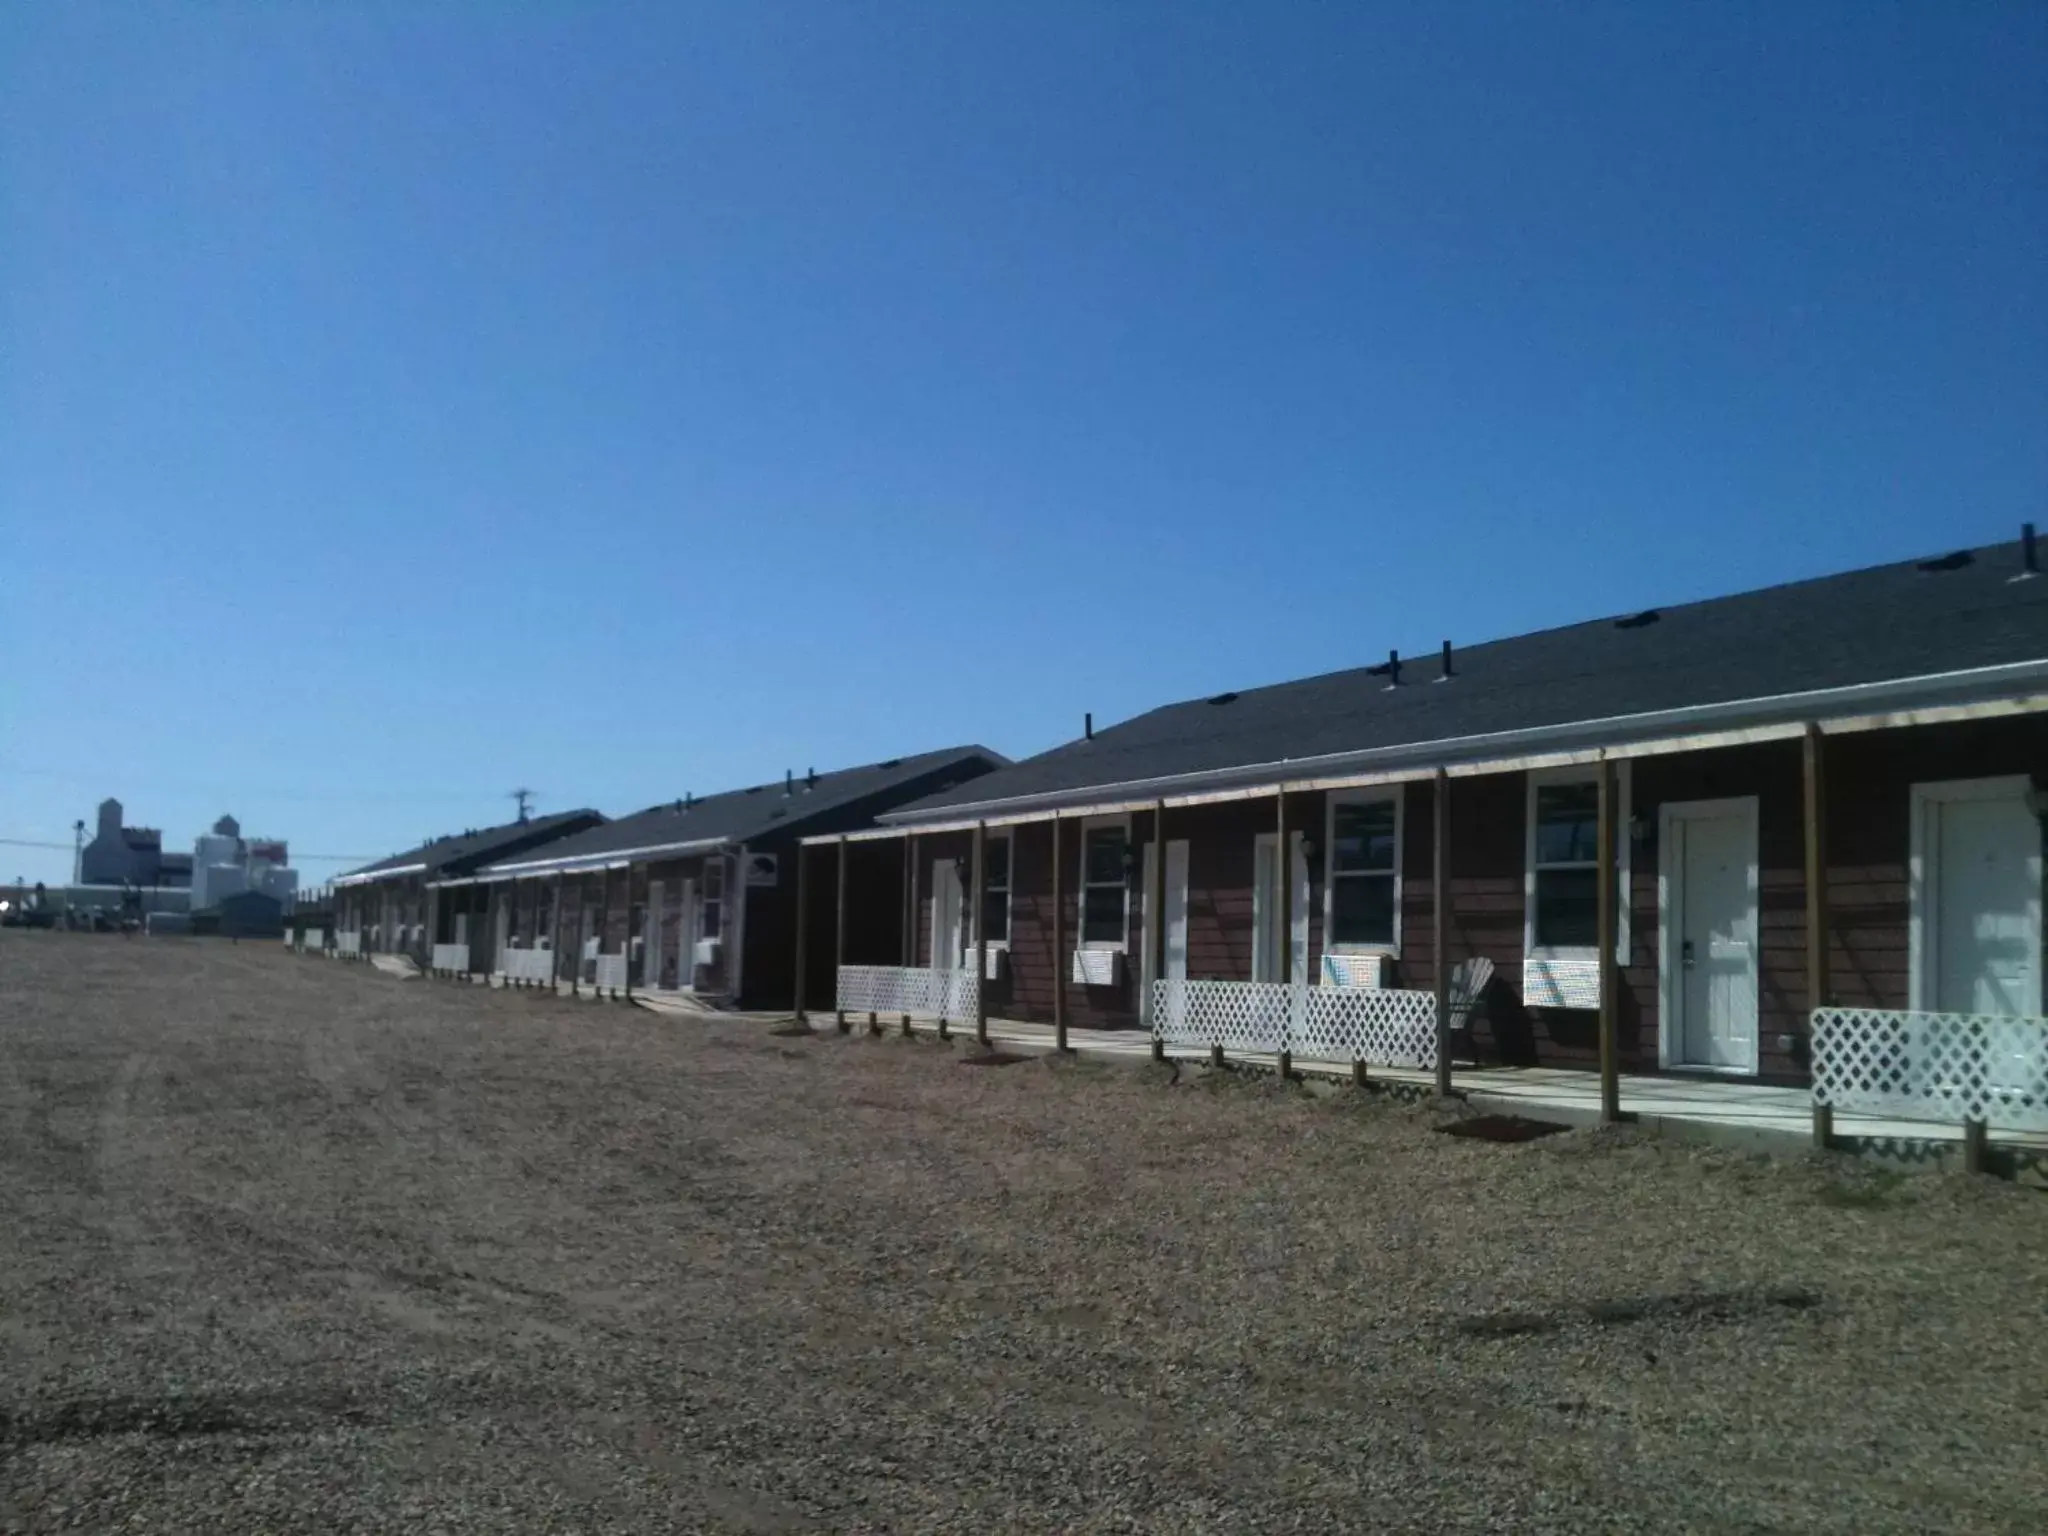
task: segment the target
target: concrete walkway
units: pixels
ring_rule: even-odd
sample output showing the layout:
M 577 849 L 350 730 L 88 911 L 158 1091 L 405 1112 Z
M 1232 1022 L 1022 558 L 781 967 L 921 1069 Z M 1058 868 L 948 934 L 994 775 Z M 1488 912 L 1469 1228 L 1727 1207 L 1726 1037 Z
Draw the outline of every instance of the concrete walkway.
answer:
M 1780 1151 L 1797 1151 L 1812 1145 L 1812 1105 L 1809 1091 L 1711 1075 L 1623 1075 L 1620 1080 L 1621 1113 L 1631 1122 L 1660 1133 Z M 1453 1090 L 1475 1109 L 1577 1125 L 1598 1124 L 1600 1117 L 1599 1077 L 1596 1072 L 1558 1068 L 1497 1066 L 1456 1066 L 1452 1076 Z M 1940 1160 L 1961 1150 L 1961 1125 L 1837 1113 L 1833 1144 L 1852 1150 L 1876 1150 L 1908 1160 Z M 1082 1058 L 1131 1065 L 1152 1060 L 1150 1036 L 1142 1032 L 1069 1029 L 1069 1046 Z M 1051 1025 L 991 1018 L 988 1029 L 992 1044 L 1014 1051 L 1045 1055 L 1056 1047 Z M 2023 1162 L 2048 1161 L 2048 1135 L 1993 1130 L 1991 1144 Z M 1291 1065 L 1303 1080 L 1351 1081 L 1351 1065 L 1295 1059 Z M 1433 1092 L 1432 1072 L 1374 1068 L 1371 1081 Z M 1231 1064 L 1276 1071 L 1275 1055 L 1243 1052 L 1229 1057 Z M 1202 1050 L 1168 1047 L 1168 1058 L 1206 1070 L 1209 1055 Z M 937 1020 L 912 1019 L 914 1034 L 937 1038 Z M 973 1038 L 972 1021 L 948 1025 L 952 1039 Z M 813 1027 L 833 1028 L 831 1012 L 812 1012 Z M 901 1019 L 883 1019 L 884 1032 L 899 1033 Z M 856 1032 L 867 1030 L 865 1015 L 848 1021 Z

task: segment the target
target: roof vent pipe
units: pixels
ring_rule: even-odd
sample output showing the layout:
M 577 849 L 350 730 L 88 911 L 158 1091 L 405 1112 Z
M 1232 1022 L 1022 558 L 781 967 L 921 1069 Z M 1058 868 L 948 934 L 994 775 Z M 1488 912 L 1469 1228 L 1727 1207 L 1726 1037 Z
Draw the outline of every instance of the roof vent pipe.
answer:
M 1092 741 L 1093 737 L 1093 727 L 1092 712 L 1084 713 L 1084 739 Z
M 1400 686 L 1400 661 L 1397 650 L 1390 650 L 1387 665 L 1388 682 L 1386 687 L 1389 691 Z
M 2023 523 L 2021 535 L 2022 572 L 2013 580 L 2027 580 L 2040 574 L 2038 558 L 2035 525 L 2031 521 Z
M 793 769 L 786 769 L 785 778 L 785 798 L 793 796 L 794 790 L 794 782 Z
M 1454 675 L 1452 642 L 1447 639 L 1442 642 L 1441 653 L 1441 672 L 1437 681 L 1447 681 Z
M 806 783 L 806 790 L 814 789 L 817 782 L 817 775 L 814 767 L 807 768 Z

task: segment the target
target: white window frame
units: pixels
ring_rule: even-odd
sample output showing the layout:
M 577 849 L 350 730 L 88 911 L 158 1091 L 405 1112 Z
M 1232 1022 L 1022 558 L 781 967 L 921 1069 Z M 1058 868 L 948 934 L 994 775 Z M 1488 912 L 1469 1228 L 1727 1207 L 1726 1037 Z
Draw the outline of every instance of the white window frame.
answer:
M 983 854 L 983 886 L 980 910 L 985 923 L 988 890 L 988 851 L 998 842 L 1005 844 L 1008 852 L 1006 863 L 1006 883 L 1000 888 L 1008 899 L 1006 906 L 1006 933 L 1002 939 L 991 937 L 986 942 L 990 952 L 1006 952 L 1010 947 L 1010 934 L 1015 931 L 1015 846 L 1011 828 L 986 831 Z M 970 899 L 970 928 L 975 909 Z
M 1536 941 L 1537 793 L 1540 787 L 1579 783 L 1597 783 L 1600 764 L 1590 763 L 1529 770 L 1525 775 L 1524 959 L 1545 962 L 1598 961 L 1598 945 L 1538 945 Z M 1618 891 L 1616 909 L 1616 965 L 1628 965 L 1631 948 L 1632 837 L 1630 831 L 1632 808 L 1632 763 L 1625 758 L 1617 763 L 1617 791 L 1614 811 Z
M 1404 884 L 1405 812 L 1405 783 L 1329 791 L 1326 798 L 1322 851 L 1323 889 L 1322 915 L 1323 953 L 1338 955 L 1383 955 L 1398 958 L 1401 952 Z M 1334 866 L 1336 812 L 1340 805 L 1372 804 L 1391 801 L 1394 807 L 1394 841 L 1392 930 L 1390 943 L 1331 943 L 1335 886 L 1339 877 Z
M 1908 1007 L 1915 1011 L 1933 1011 L 1933 970 L 1929 956 L 1929 939 L 1938 929 L 1938 884 L 1928 863 L 1930 851 L 1938 852 L 1938 842 L 1928 835 L 1932 813 L 1942 804 L 1974 800 L 2020 799 L 2031 808 L 2038 806 L 2032 780 L 2027 774 L 1978 778 L 1915 782 L 1910 787 L 1908 964 L 1909 968 Z M 2038 842 L 2029 860 L 2036 895 L 2032 907 L 2032 964 L 2036 985 L 2033 1014 L 2041 1014 L 2048 983 L 2043 967 L 2042 854 Z
M 1131 817 L 1126 814 L 1089 817 L 1080 820 L 1080 837 L 1077 860 L 1075 946 L 1079 950 L 1111 951 L 1127 955 L 1131 928 L 1132 906 L 1128 873 L 1120 873 L 1123 906 L 1122 935 L 1117 941 L 1086 940 L 1086 895 L 1091 883 L 1087 879 L 1087 842 L 1091 831 L 1115 828 L 1122 829 L 1126 851 L 1133 849 Z

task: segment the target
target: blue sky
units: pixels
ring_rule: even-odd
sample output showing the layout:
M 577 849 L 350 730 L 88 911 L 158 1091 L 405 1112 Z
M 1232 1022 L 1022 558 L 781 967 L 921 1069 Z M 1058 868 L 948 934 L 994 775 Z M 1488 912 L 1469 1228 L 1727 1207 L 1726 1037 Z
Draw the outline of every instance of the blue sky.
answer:
M 57 841 L 108 792 L 181 846 L 224 809 L 305 851 L 377 854 L 504 815 L 516 784 L 605 811 L 968 739 L 1023 755 L 1165 700 L 2001 537 L 2048 510 L 2048 5 L 1249 4 L 265 4 L 5 7 L 0 45 L 0 838 Z M 0 845 L 0 878 L 65 878 L 70 856 Z

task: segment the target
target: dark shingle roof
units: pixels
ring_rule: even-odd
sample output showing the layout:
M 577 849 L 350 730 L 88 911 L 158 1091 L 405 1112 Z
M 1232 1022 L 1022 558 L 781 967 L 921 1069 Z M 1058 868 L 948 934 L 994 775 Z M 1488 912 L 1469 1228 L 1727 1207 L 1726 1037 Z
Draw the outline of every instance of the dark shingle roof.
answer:
M 341 881 L 423 866 L 427 876 L 463 873 L 488 859 L 521 848 L 528 849 L 603 821 L 601 813 L 587 808 L 548 815 L 443 837 L 336 877 Z
M 812 783 L 805 772 L 794 775 L 787 795 L 783 779 L 704 797 L 665 802 L 525 854 L 499 859 L 489 868 L 496 873 L 512 866 L 555 865 L 687 844 L 737 844 L 807 828 L 837 812 L 850 816 L 865 800 L 896 803 L 925 789 L 934 789 L 956 777 L 961 783 L 1007 764 L 1008 759 L 984 746 L 966 745 L 817 775 Z
M 1079 803 L 1093 789 L 1206 777 L 1352 753 L 1389 752 L 1520 731 L 1585 729 L 1586 744 L 1625 737 L 1616 718 L 1889 682 L 2048 659 L 2048 576 L 2019 581 L 2020 545 L 2005 543 L 1931 561 L 1901 563 L 1500 640 L 1456 651 L 1453 679 L 1440 683 L 1435 651 L 1403 659 L 1400 687 L 1389 689 L 1383 666 L 1362 668 L 1166 706 L 1016 764 L 969 786 L 926 798 L 887 819 L 930 820 L 953 808 L 1011 800 Z M 1730 712 L 1758 723 L 1797 711 L 1791 703 Z

